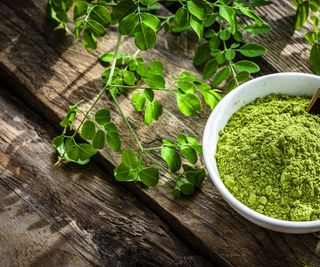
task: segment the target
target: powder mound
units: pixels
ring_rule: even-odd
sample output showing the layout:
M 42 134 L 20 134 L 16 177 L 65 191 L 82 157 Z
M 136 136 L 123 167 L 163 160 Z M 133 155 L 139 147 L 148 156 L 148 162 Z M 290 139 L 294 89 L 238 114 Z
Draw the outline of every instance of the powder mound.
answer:
M 309 101 L 308 97 L 291 97 L 283 95 L 270 95 L 266 97 L 257 99 L 253 102 L 243 107 L 233 115 L 226 126 L 220 133 L 216 155 L 217 164 L 221 178 L 230 192 L 241 202 L 251 208 L 261 213 L 274 218 L 295 221 L 308 221 L 320 219 L 320 116 L 307 113 L 305 109 Z

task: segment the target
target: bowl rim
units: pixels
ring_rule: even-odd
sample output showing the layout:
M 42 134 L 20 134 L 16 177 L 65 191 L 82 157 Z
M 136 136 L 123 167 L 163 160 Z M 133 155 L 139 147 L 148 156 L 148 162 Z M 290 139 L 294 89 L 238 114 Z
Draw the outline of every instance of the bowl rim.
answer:
M 301 229 L 320 227 L 320 220 L 310 221 L 290 221 L 273 218 L 260 213 L 248 207 L 233 196 L 226 187 L 221 179 L 219 174 L 214 167 L 216 165 L 216 159 L 211 157 L 212 153 L 210 145 L 210 130 L 215 123 L 216 118 L 219 111 L 227 101 L 240 91 L 244 90 L 247 86 L 264 80 L 269 78 L 280 77 L 287 77 L 298 76 L 306 78 L 319 79 L 320 83 L 320 76 L 306 73 L 294 72 L 282 72 L 262 76 L 251 80 L 240 85 L 229 93 L 222 99 L 211 113 L 206 123 L 203 136 L 203 155 L 205 164 L 211 179 L 218 191 L 228 204 L 239 213 L 244 217 L 251 218 L 255 221 L 258 221 L 264 224 L 275 226 L 280 228 Z

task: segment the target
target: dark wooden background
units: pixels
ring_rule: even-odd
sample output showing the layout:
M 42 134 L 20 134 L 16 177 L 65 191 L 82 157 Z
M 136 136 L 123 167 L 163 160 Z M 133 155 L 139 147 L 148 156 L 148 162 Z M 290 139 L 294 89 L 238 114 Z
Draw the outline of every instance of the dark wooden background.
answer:
M 84 50 L 81 44 L 50 30 L 50 24 L 45 18 L 46 0 L 1 0 L 0 5 L 0 75 L 2 83 L 0 92 L 0 266 L 209 266 L 302 266 L 307 263 L 320 267 L 318 238 L 314 234 L 302 235 L 281 234 L 263 229 L 249 222 L 233 211 L 222 199 L 208 178 L 194 196 L 175 201 L 169 194 L 174 183 L 164 174 L 157 189 L 146 189 L 137 185 L 117 183 L 112 176 L 113 165 L 118 161 L 119 154 L 105 151 L 86 167 L 70 165 L 53 167 L 56 157 L 51 145 L 51 138 L 59 132 L 58 122 L 65 114 L 69 104 L 77 102 L 81 99 L 92 100 L 101 87 L 100 76 L 102 69 L 97 60 L 97 56 Z M 261 74 L 288 71 L 311 72 L 307 62 L 309 47 L 303 37 L 304 31 L 294 32 L 293 26 L 294 10 L 290 1 L 286 0 L 259 9 L 260 13 L 273 28 L 272 32 L 260 37 L 245 36 L 247 40 L 263 42 L 269 48 L 269 54 L 258 60 L 262 70 Z M 128 96 L 120 97 L 121 105 L 132 121 L 144 141 L 157 141 L 161 138 L 172 137 L 179 130 L 201 137 L 205 123 L 210 111 L 206 110 L 198 117 L 189 119 L 179 115 L 171 95 L 160 93 L 156 97 L 165 104 L 164 114 L 158 122 L 149 127 L 143 126 L 141 115 L 134 112 Z M 142 58 L 161 59 L 165 66 L 167 76 L 177 75 L 185 69 L 197 73 L 192 64 L 192 53 L 195 43 L 185 36 L 175 37 L 162 32 L 155 49 L 141 53 Z M 111 28 L 107 35 L 100 41 L 96 54 L 100 54 L 114 48 L 117 32 L 115 28 Z M 113 117 L 119 123 L 123 138 L 123 147 L 132 146 L 131 137 L 120 117 Z M 131 39 L 127 38 L 119 50 L 133 54 L 136 49 Z M 113 104 L 106 97 L 99 104 L 114 109 Z

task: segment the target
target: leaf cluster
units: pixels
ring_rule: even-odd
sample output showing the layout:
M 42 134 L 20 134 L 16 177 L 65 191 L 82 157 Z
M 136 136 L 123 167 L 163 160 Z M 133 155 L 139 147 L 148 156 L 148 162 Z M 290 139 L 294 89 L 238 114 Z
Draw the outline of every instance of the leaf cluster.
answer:
M 78 130 L 82 138 L 88 142 L 80 143 L 75 140 L 75 134 L 71 135 L 66 134 L 68 130 L 72 130 L 76 116 L 82 101 L 69 107 L 69 111 L 65 117 L 60 123 L 63 128 L 63 133 L 53 139 L 53 144 L 57 151 L 61 159 L 83 165 L 88 163 L 91 157 L 97 153 L 97 151 L 102 149 L 107 145 L 115 151 L 119 151 L 121 146 L 121 142 L 117 127 L 111 120 L 110 115 L 110 111 L 107 109 L 99 109 L 95 114 L 94 118 L 90 119 L 84 119 Z
M 187 117 L 196 116 L 201 113 L 203 102 L 213 109 L 221 99 L 221 84 L 228 80 L 228 89 L 232 89 L 251 75 L 259 71 L 259 67 L 255 62 L 245 59 L 264 55 L 266 51 L 265 47 L 256 43 L 243 43 L 243 33 L 252 34 L 260 34 L 270 31 L 270 26 L 261 19 L 252 8 L 268 4 L 270 1 L 260 0 L 247 1 L 237 0 L 228 1 L 224 0 L 211 1 L 203 0 L 177 0 L 178 8 L 174 15 L 161 16 L 156 12 L 160 7 L 157 0 L 48 0 L 48 17 L 67 30 L 70 21 L 75 22 L 74 31 L 75 37 L 80 39 L 84 47 L 89 51 L 95 50 L 97 46 L 97 38 L 105 35 L 109 26 L 118 23 L 119 37 L 114 51 L 106 53 L 99 57 L 100 63 L 106 68 L 102 74 L 104 86 L 89 109 L 84 111 L 80 109 L 81 102 L 69 107 L 69 111 L 60 124 L 63 128 L 62 134 L 53 139 L 53 144 L 62 160 L 85 165 L 98 151 L 107 147 L 115 151 L 121 151 L 121 160 L 114 172 L 116 180 L 141 183 L 148 187 L 155 187 L 159 180 L 160 172 L 169 172 L 176 183 L 172 193 L 175 197 L 192 194 L 196 188 L 201 186 L 206 174 L 200 159 L 202 152 L 201 144 L 193 136 L 178 134 L 175 140 L 164 139 L 160 147 L 144 147 L 138 135 L 118 104 L 117 97 L 133 90 L 131 101 L 135 110 L 143 114 L 144 123 L 148 125 L 159 119 L 163 112 L 163 106 L 157 98 L 156 91 L 163 91 L 174 95 L 178 110 Z M 178 77 L 172 77 L 172 86 L 167 87 L 162 63 L 157 60 L 146 63 L 143 58 L 137 56 L 140 50 L 148 50 L 156 45 L 158 32 L 162 27 L 175 35 L 190 30 L 195 32 L 200 42 L 194 58 L 194 65 L 203 70 L 202 79 L 184 70 Z M 118 109 L 120 115 L 127 126 L 139 148 L 138 152 L 127 149 L 121 150 L 121 142 L 116 124 L 111 121 L 110 111 L 105 108 L 96 110 L 97 102 L 107 91 Z M 118 53 L 121 35 L 131 36 L 139 50 L 133 55 L 126 55 Z M 85 115 L 81 117 L 79 126 L 75 127 L 74 123 L 80 110 Z M 75 137 L 78 133 L 85 142 L 78 142 Z M 251 22 L 243 23 L 243 17 Z
M 292 0 L 296 8 L 296 12 L 295 27 L 296 29 L 300 29 L 308 20 L 309 17 L 313 25 L 313 29 L 308 31 L 304 36 L 308 43 L 312 46 L 309 57 L 309 62 L 311 66 L 314 73 L 320 76 L 320 32 L 319 34 L 320 28 L 320 0 Z
M 205 177 L 206 173 L 204 169 L 200 167 L 192 166 L 183 163 L 184 160 L 190 164 L 195 165 L 202 154 L 202 147 L 195 137 L 179 134 L 176 139 L 176 141 L 165 139 L 164 138 L 163 143 L 160 149 L 162 158 L 167 164 L 169 171 L 173 173 L 178 173 L 176 180 L 176 185 L 172 193 L 176 197 L 180 197 L 180 194 L 189 195 L 193 193 L 196 187 L 200 187 Z

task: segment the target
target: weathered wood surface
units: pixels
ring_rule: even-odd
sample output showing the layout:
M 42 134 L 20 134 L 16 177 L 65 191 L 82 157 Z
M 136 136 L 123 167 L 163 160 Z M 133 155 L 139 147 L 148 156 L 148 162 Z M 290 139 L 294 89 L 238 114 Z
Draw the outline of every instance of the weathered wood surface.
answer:
M 45 123 L 21 102 L 12 99 L 7 91 L 1 88 L 0 97 L 0 178 L 0 266 L 127 266 L 158 266 L 162 264 L 176 266 L 188 265 L 193 266 L 210 266 L 209 262 L 194 253 L 179 240 L 162 220 L 152 212 L 121 185 L 114 182 L 113 178 L 107 175 L 106 171 L 95 163 L 91 163 L 84 168 L 76 166 L 64 166 L 57 168 L 53 166 L 54 160 L 51 139 L 55 132 L 52 127 Z
M 89 54 L 77 43 L 70 46 L 58 46 L 53 34 L 49 32 L 44 16 L 45 0 L 25 2 L 22 9 L 19 0 L 4 0 L 0 5 L 0 16 L 3 22 L 0 26 L 0 69 L 3 76 L 10 77 L 12 83 L 21 97 L 49 121 L 56 125 L 66 112 L 68 104 L 84 99 L 92 99 L 101 86 L 100 75 L 102 69 L 96 60 L 96 56 Z M 193 197 L 174 201 L 169 194 L 173 184 L 168 177 L 163 176 L 157 189 L 149 190 L 133 185 L 127 185 L 130 189 L 164 219 L 184 241 L 191 245 L 210 259 L 224 265 L 243 266 L 295 266 L 306 260 L 317 266 L 320 262 L 316 249 L 318 240 L 312 235 L 285 235 L 265 230 L 248 222 L 233 211 L 222 199 L 208 179 L 205 182 L 201 190 Z M 273 33 L 263 37 L 270 49 L 277 49 L 266 56 L 262 61 L 264 73 L 279 71 L 309 71 L 305 58 L 301 59 L 301 44 L 297 44 L 298 54 L 288 55 L 294 49 L 291 33 L 287 28 L 291 21 L 287 17 L 294 14 L 293 8 L 289 8 L 288 1 L 279 1 L 267 9 L 267 19 L 274 28 Z M 121 103 L 144 141 L 157 141 L 160 137 L 171 137 L 180 130 L 201 137 L 205 121 L 209 113 L 207 109 L 200 117 L 189 119 L 180 116 L 170 95 L 157 93 L 157 98 L 164 103 L 166 108 L 159 122 L 150 127 L 142 127 L 140 115 L 133 112 L 128 98 L 121 98 Z M 159 39 L 156 49 L 142 54 L 143 57 L 161 59 L 165 64 L 168 77 L 179 73 L 185 69 L 193 71 L 191 56 L 179 44 L 175 38 L 162 34 Z M 97 53 L 111 50 L 115 44 L 116 32 L 111 30 L 101 41 Z M 132 144 L 130 135 L 118 117 L 113 117 L 120 123 L 125 147 Z M 121 51 L 132 53 L 136 50 L 131 40 L 126 40 L 121 47 Z M 102 154 L 113 164 L 118 160 L 118 155 L 106 151 Z M 100 104 L 114 109 L 113 104 L 105 98 Z M 281 45 L 277 46 L 272 38 L 278 38 Z M 302 34 L 296 33 L 297 38 L 302 42 Z M 274 11 L 277 16 L 273 18 Z M 290 46 L 284 45 L 289 42 Z M 303 44 L 304 49 L 308 46 Z
M 9 173 L 1 167 L 1 171 L 6 173 L 1 175 L 0 186 L 0 245 L 0 262 L 1 266 L 8 266 L 12 267 L 19 266 L 79 266 L 79 267 L 92 265 L 87 260 L 64 239 L 62 238 L 60 234 L 52 230 L 49 223 L 41 218 L 25 201 L 20 195 L 23 194 L 19 189 L 13 190 L 2 180 Z

